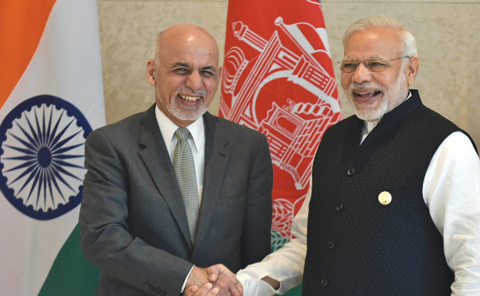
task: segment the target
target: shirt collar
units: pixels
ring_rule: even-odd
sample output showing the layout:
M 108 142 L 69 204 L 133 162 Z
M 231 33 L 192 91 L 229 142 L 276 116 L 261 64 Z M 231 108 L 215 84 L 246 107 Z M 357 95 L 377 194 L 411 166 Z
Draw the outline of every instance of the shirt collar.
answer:
M 175 132 L 179 127 L 170 120 L 157 106 L 155 110 L 156 119 L 165 142 L 167 148 L 169 147 L 171 142 L 175 140 L 176 142 L 176 138 L 174 135 Z M 204 123 L 203 116 L 201 116 L 194 122 L 186 127 L 189 131 L 193 139 L 194 148 L 198 151 L 198 145 L 202 144 L 205 137 Z

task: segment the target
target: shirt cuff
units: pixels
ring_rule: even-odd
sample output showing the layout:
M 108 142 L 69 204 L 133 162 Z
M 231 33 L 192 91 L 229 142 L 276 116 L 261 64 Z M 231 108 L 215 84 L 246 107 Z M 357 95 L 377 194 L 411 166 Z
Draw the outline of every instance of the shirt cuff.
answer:
M 276 291 L 273 289 L 274 288 L 264 281 L 259 279 L 245 279 L 243 283 L 242 281 L 243 289 L 244 293 L 242 294 L 245 296 L 271 296 L 276 294 Z
M 262 270 L 251 268 L 247 268 L 249 269 L 244 269 L 239 271 L 236 275 L 238 279 L 242 285 L 244 290 L 244 296 L 266 296 L 275 295 L 279 290 L 275 291 L 271 285 L 264 281 L 260 279 L 268 275 L 268 273 Z
M 187 276 L 182 286 L 180 293 L 183 293 L 184 292 L 187 281 L 192 271 L 195 266 L 196 265 L 193 265 L 188 274 L 187 275 Z

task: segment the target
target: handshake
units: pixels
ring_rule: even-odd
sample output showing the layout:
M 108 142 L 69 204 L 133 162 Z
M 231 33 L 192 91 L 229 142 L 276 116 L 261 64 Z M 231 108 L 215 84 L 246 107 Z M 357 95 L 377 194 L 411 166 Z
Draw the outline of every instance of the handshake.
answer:
M 243 289 L 242 285 L 235 275 L 228 268 L 221 264 L 217 264 L 207 268 L 200 268 L 195 266 L 188 278 L 185 291 L 183 296 L 243 296 Z
M 242 296 L 244 291 L 242 285 L 234 273 L 231 272 L 228 268 L 221 264 L 217 264 L 207 268 L 194 267 L 190 275 L 187 280 L 184 296 Z M 246 294 L 253 295 L 275 295 L 274 291 L 280 288 L 280 282 L 268 276 L 261 278 L 265 286 L 270 288 L 264 289 L 255 289 L 255 292 L 251 290 Z

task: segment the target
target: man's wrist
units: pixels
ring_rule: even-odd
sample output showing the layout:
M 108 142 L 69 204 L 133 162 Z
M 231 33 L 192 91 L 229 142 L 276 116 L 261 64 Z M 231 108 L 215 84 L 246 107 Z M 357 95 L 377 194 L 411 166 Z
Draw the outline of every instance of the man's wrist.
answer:
M 280 282 L 268 276 L 266 276 L 261 279 L 262 280 L 269 284 L 274 290 L 278 290 L 280 287 Z
M 188 279 L 190 275 L 195 267 L 195 265 L 193 265 L 190 270 L 186 277 L 181 289 L 181 292 L 179 293 L 183 293 L 185 290 Z
M 263 280 L 256 278 L 257 279 L 250 278 L 246 279 L 242 282 L 244 295 L 266 296 L 276 295 L 278 291 L 274 290 L 274 289 L 270 284 Z

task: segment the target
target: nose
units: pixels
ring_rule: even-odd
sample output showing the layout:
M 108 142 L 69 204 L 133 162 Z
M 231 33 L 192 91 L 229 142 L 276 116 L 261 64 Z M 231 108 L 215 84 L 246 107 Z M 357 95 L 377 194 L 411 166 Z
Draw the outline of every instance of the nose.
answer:
M 353 74 L 352 80 L 357 83 L 360 84 L 364 82 L 368 82 L 371 81 L 371 73 L 364 63 L 362 62 L 361 64 L 360 62 L 356 70 Z
M 202 78 L 199 72 L 197 71 L 193 71 L 188 77 L 186 82 L 186 86 L 190 88 L 195 91 L 196 90 L 198 90 L 202 88 Z

